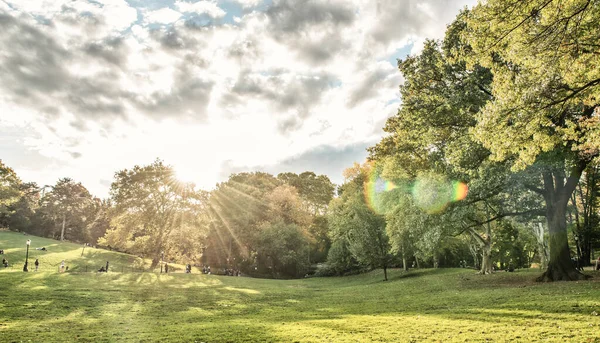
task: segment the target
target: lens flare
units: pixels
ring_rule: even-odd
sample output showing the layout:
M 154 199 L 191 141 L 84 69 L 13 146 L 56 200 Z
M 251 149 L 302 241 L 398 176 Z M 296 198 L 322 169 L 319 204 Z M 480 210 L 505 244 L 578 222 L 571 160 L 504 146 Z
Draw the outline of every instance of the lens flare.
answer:
M 450 203 L 459 201 L 466 198 L 468 191 L 468 187 L 465 183 L 458 181 L 454 181 L 450 182 L 445 179 L 426 177 L 418 179 L 413 185 L 412 194 L 416 204 L 423 210 L 428 213 L 439 213 L 445 210 Z
M 399 187 L 393 182 L 385 180 L 379 177 L 375 177 L 365 182 L 364 187 L 364 194 L 366 203 L 369 208 L 376 213 L 382 214 L 383 210 L 381 204 L 381 195 L 395 189 Z
M 454 194 L 453 201 L 460 201 L 465 199 L 468 193 L 468 188 L 467 184 L 459 181 L 454 181 L 453 184 Z
M 391 198 L 385 196 L 386 193 L 397 189 L 411 195 L 416 205 L 424 211 L 431 214 L 443 212 L 451 203 L 463 200 L 467 197 L 468 191 L 468 187 L 466 183 L 459 181 L 451 181 L 441 176 L 430 175 L 418 177 L 413 183 L 393 182 L 371 172 L 364 184 L 364 195 L 366 203 L 373 212 L 380 214 L 384 214 L 388 206 L 393 205 L 390 201 Z

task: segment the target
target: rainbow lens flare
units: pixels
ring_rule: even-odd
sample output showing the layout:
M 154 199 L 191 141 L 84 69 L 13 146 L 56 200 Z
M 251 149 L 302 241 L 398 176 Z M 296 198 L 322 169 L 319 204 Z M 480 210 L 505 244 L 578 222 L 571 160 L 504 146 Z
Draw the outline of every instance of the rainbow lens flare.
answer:
M 395 183 L 391 181 L 387 181 L 377 176 L 376 178 L 368 180 L 364 185 L 364 194 L 366 203 L 369 208 L 376 213 L 381 214 L 384 212 L 381 202 L 381 195 L 395 189 L 399 187 Z
M 468 188 L 467 184 L 459 181 L 455 181 L 453 182 L 453 186 L 454 194 L 453 201 L 460 201 L 466 198 L 466 197 L 468 193 Z
M 438 176 L 422 176 L 417 178 L 412 184 L 401 185 L 392 181 L 385 180 L 379 176 L 371 174 L 364 185 L 364 194 L 366 203 L 373 212 L 383 215 L 386 211 L 384 203 L 384 194 L 393 190 L 398 189 L 404 192 L 411 194 L 415 204 L 424 211 L 431 214 L 443 212 L 450 203 L 460 201 L 466 198 L 468 191 L 468 187 L 466 183 L 459 181 L 450 181 L 445 178 Z
M 465 183 L 457 181 L 450 182 L 444 179 L 434 178 L 419 178 L 414 184 L 411 192 L 416 205 L 426 212 L 431 214 L 443 212 L 450 203 L 465 199 L 468 193 L 468 187 Z

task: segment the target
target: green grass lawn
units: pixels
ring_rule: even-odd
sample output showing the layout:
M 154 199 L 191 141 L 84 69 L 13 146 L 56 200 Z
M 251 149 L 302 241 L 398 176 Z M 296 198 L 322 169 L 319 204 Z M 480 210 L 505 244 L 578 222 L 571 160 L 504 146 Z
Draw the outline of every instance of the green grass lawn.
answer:
M 474 271 L 462 269 L 419 270 L 407 273 L 397 270 L 390 271 L 390 281 L 382 282 L 382 271 L 344 278 L 315 278 L 299 280 L 265 280 L 249 278 L 177 273 L 169 274 L 120 272 L 98 273 L 73 272 L 59 274 L 53 268 L 34 273 L 24 273 L 16 268 L 0 271 L 0 342 L 47 342 L 66 341 L 103 342 L 406 342 L 520 341 L 527 342 L 600 342 L 600 275 L 596 273 L 591 281 L 540 284 L 532 281 L 540 271 L 522 271 L 484 276 L 475 275 Z M 68 254 L 67 243 L 56 245 L 56 254 Z M 0 249 L 8 243 L 7 233 L 0 233 Z M 49 263 L 60 260 L 59 256 L 48 256 Z M 11 248 L 10 255 L 19 253 Z
M 29 271 L 35 271 L 34 261 L 38 258 L 40 265 L 40 271 L 58 271 L 61 261 L 65 259 L 65 264 L 71 272 L 89 272 L 97 270 L 109 260 L 109 268 L 116 272 L 146 271 L 150 271 L 151 261 L 127 254 L 97 248 L 85 247 L 81 244 L 76 244 L 12 232 L 0 231 L 0 249 L 4 249 L 5 254 L 0 258 L 6 258 L 9 262 L 9 271 L 22 271 L 26 257 L 26 241 L 31 239 L 31 245 L 29 249 Z M 174 264 L 170 264 L 173 270 L 183 271 L 185 266 Z M 46 247 L 47 251 L 35 250 L 42 247 Z M 160 271 L 160 267 L 156 267 L 156 271 Z

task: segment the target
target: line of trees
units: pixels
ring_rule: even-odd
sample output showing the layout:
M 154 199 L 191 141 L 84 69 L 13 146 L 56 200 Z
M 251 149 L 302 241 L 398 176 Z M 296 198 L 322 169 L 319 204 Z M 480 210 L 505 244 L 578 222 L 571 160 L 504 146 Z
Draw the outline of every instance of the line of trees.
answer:
M 212 265 L 215 271 L 221 268 L 239 269 L 247 274 L 268 277 L 300 277 L 309 272 L 311 264 L 323 262 L 326 258 L 330 243 L 326 215 L 328 206 L 334 195 L 335 187 L 328 177 L 309 172 L 299 174 L 283 173 L 276 176 L 261 172 L 233 174 L 226 182 L 218 184 L 212 192 L 197 189 L 193 184 L 179 181 L 172 167 L 158 160 L 150 164 L 116 172 L 110 190 L 110 198 L 103 200 L 93 197 L 83 185 L 67 178 L 61 179 L 53 186 L 40 187 L 33 183 L 23 183 L 12 169 L 0 162 L 0 227 L 57 239 L 97 245 L 151 259 L 153 268 L 163 259 L 174 262 Z
M 482 275 L 491 273 L 494 268 L 528 267 L 535 261 L 544 268 L 540 281 L 577 280 L 586 278 L 571 261 L 576 256 L 579 264 L 589 264 L 599 243 L 600 69 L 600 3 L 588 0 L 542 0 L 520 1 L 488 0 L 460 13 L 447 28 L 444 40 L 427 40 L 421 52 L 397 63 L 405 81 L 400 87 L 402 103 L 397 114 L 388 120 L 384 129 L 388 134 L 370 150 L 369 162 L 347 168 L 344 184 L 336 188 L 324 175 L 283 173 L 276 176 L 261 172 L 233 174 L 209 193 L 177 180 L 172 168 L 158 160 L 149 165 L 116 172 L 108 200 L 95 199 L 80 183 L 63 178 L 53 186 L 43 187 L 21 181 L 12 169 L 0 163 L 0 226 L 51 237 L 98 244 L 152 259 L 154 266 L 165 256 L 172 261 L 241 269 L 246 274 L 270 277 L 298 277 L 310 272 L 313 265 L 324 262 L 319 271 L 322 275 L 339 275 L 382 267 L 386 280 L 388 267 L 431 266 L 476 266 Z

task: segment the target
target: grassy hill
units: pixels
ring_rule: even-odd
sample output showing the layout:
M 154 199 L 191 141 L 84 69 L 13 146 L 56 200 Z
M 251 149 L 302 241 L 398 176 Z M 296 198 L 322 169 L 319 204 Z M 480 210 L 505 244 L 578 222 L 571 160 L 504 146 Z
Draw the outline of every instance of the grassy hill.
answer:
M 276 342 L 499 342 L 512 341 L 535 342 L 600 342 L 600 273 L 590 281 L 541 284 L 533 282 L 538 270 L 480 276 L 467 269 L 429 269 L 406 272 L 390 270 L 390 281 L 382 282 L 382 271 L 342 278 L 314 278 L 299 280 L 267 280 L 238 277 L 177 273 L 171 274 L 118 272 L 102 273 L 58 273 L 51 269 L 36 273 L 2 272 L 0 278 L 0 342 L 26 341 L 39 342 Z M 48 251 L 77 259 L 76 249 L 81 254 L 81 247 L 62 243 Z M 102 262 L 106 256 L 128 262 L 127 255 L 120 257 L 111 252 L 98 252 L 104 254 L 95 263 Z M 0 245 L 9 244 L 6 235 L 1 234 Z M 47 255 L 48 261 L 58 261 L 63 257 Z M 12 236 L 20 245 L 24 236 Z M 18 251 L 10 249 L 10 254 L 16 256 Z
M 26 256 L 26 240 L 31 240 L 29 251 L 29 271 L 35 271 L 34 261 L 38 258 L 40 265 L 40 271 L 57 271 L 63 259 L 71 272 L 91 272 L 97 270 L 109 260 L 109 268 L 113 271 L 149 271 L 151 261 L 127 254 L 117 252 L 99 248 L 85 247 L 81 244 L 66 242 L 18 233 L 5 231 L 0 231 L 0 249 L 4 249 L 5 254 L 0 256 L 7 259 L 9 263 L 9 269 L 0 268 L 0 272 L 17 271 L 22 271 Z M 183 266 L 172 265 L 174 269 L 183 270 Z M 47 251 L 35 250 L 42 247 L 46 247 Z

